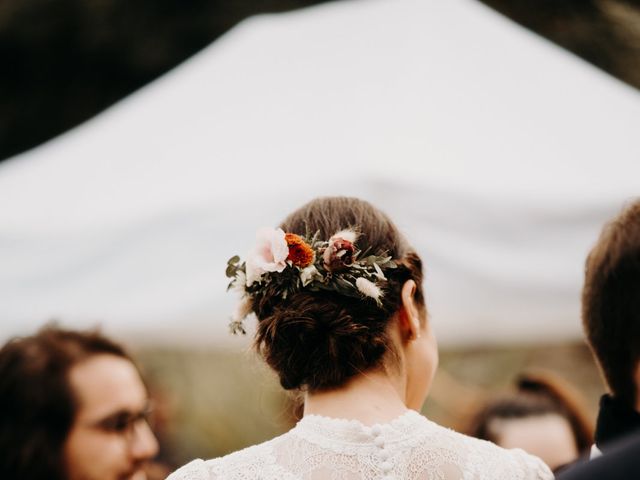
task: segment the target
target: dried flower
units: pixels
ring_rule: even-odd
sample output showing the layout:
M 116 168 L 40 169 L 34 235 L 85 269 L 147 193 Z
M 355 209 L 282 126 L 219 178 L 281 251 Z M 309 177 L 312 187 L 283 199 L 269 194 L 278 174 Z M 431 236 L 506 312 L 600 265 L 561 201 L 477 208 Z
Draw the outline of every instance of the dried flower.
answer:
M 238 293 L 243 294 L 245 291 L 246 281 L 246 277 L 247 279 L 245 272 L 238 270 L 235 275 L 232 285 L 233 290 L 237 291 Z
M 257 244 L 254 250 L 249 256 L 246 262 L 246 285 L 251 286 L 255 281 L 259 281 L 264 273 L 269 272 L 282 272 L 287 266 L 286 262 L 289 252 L 285 238 L 285 232 L 281 229 L 272 229 L 266 228 L 258 231 L 257 236 Z
M 302 285 L 306 287 L 309 284 L 318 277 L 322 278 L 314 264 L 307 267 L 301 270 L 300 274 L 300 278 L 302 282 Z
M 357 289 L 363 294 L 368 297 L 372 298 L 378 302 L 380 302 L 380 297 L 382 296 L 382 292 L 380 288 L 374 283 L 370 281 L 363 277 L 358 277 L 355 282 Z
M 236 306 L 230 322 L 229 326 L 231 333 L 236 334 L 240 333 L 245 334 L 246 332 L 243 321 L 252 311 L 252 300 L 248 297 L 243 297 L 239 303 Z
M 305 268 L 313 263 L 315 259 L 315 254 L 312 248 L 298 235 L 291 233 L 286 233 L 285 238 L 289 251 L 287 259 L 291 261 L 295 265 L 301 268 Z

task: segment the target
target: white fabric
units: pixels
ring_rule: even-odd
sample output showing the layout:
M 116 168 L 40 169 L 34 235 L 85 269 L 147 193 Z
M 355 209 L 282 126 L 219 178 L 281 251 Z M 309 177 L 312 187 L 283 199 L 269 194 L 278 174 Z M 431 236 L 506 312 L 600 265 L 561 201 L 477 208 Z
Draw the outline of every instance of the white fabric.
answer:
M 264 443 L 214 460 L 195 460 L 170 475 L 167 480 L 391 480 L 549 480 L 554 477 L 541 460 L 520 450 L 505 450 L 491 443 L 465 436 L 440 426 L 413 411 L 409 411 L 390 423 L 368 427 L 356 421 L 333 419 L 313 415 L 304 417 L 291 431 Z
M 595 443 L 593 444 L 592 445 L 590 451 L 589 459 L 592 460 L 599 457 L 603 455 L 601 450 L 599 449 Z
M 0 164 L 0 341 L 11 335 L 29 333 L 46 319 L 57 318 L 80 328 L 102 321 L 108 332 L 150 342 L 228 342 L 227 323 L 235 299 L 226 293 L 225 262 L 231 255 L 247 253 L 259 226 L 274 226 L 295 207 L 317 195 L 344 194 L 365 197 L 389 213 L 425 258 L 427 301 L 437 335 L 444 344 L 558 340 L 580 338 L 579 295 L 585 257 L 601 225 L 631 195 L 640 193 L 640 95 L 635 91 L 473 0 L 345 0 L 289 13 L 252 18 L 173 71 L 82 126 L 34 150 Z

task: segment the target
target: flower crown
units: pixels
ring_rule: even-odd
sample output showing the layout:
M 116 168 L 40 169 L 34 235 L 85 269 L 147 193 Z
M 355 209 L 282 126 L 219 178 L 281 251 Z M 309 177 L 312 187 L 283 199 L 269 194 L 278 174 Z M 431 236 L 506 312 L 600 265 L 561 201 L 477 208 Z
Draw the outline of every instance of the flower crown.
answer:
M 346 296 L 358 298 L 372 298 L 380 307 L 383 294 L 381 283 L 387 281 L 383 269 L 394 269 L 398 266 L 387 253 L 370 254 L 368 249 L 363 252 L 357 249 L 355 245 L 358 235 L 354 230 L 344 230 L 335 234 L 328 241 L 318 240 L 318 232 L 310 238 L 291 233 L 286 233 L 281 229 L 264 228 L 257 232 L 257 244 L 244 263 L 239 256 L 232 257 L 228 262 L 226 274 L 231 280 L 227 290 L 236 288 L 241 294 L 242 298 L 231 319 L 230 328 L 232 333 L 246 333 L 243 321 L 251 312 L 253 296 L 269 287 L 270 294 L 284 299 L 302 290 L 315 291 L 332 291 Z

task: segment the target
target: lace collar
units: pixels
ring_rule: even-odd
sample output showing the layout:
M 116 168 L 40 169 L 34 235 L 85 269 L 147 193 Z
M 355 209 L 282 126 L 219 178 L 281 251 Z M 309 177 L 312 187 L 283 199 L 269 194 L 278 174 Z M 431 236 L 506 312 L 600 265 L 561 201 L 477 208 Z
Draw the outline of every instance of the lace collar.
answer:
M 307 415 L 303 417 L 292 431 L 292 433 L 306 440 L 320 445 L 335 444 L 340 444 L 369 446 L 383 442 L 387 445 L 404 441 L 420 433 L 424 433 L 432 423 L 420 414 L 412 410 L 407 410 L 405 413 L 390 422 L 368 426 L 356 420 L 332 418 L 316 415 Z

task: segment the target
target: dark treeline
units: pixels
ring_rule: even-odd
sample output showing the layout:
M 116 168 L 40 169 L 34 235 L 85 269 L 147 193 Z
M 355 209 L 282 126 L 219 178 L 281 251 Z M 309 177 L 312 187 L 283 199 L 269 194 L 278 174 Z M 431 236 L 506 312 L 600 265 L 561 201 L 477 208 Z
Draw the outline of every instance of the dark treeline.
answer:
M 0 160 L 43 142 L 89 118 L 178 64 L 208 44 L 244 18 L 257 13 L 285 11 L 323 2 L 316 0 L 141 0 L 133 2 L 125 0 L 2 0 L 0 6 Z M 640 1 L 632 2 L 605 0 L 484 0 L 492 7 L 636 87 L 640 88 Z
M 315 0 L 1 0 L 0 5 L 0 54 L 2 74 L 0 80 L 0 160 L 28 149 L 82 122 L 149 82 L 203 48 L 240 21 L 252 14 L 290 10 L 321 2 Z
M 640 90 L 640 0 L 481 0 L 485 3 L 524 26 L 556 43 Z

